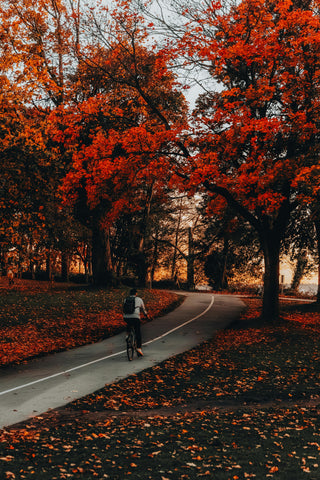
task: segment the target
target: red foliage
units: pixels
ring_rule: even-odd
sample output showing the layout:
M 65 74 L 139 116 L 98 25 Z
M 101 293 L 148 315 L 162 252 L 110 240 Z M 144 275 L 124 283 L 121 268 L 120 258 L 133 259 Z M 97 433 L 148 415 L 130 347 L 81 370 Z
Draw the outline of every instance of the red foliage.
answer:
M 304 327 L 313 326 L 320 326 L 320 313 L 313 313 L 308 315 L 300 313 L 294 312 L 296 313 L 288 314 L 284 315 L 285 320 L 298 323 L 301 327 L 306 326 Z
M 36 316 L 22 324 L 0 326 L 0 336 L 2 340 L 0 344 L 0 365 L 18 363 L 35 356 L 68 349 L 94 342 L 111 336 L 124 329 L 125 325 L 122 317 L 121 304 L 122 294 L 115 295 L 115 299 L 108 310 L 102 310 L 98 313 L 90 313 L 75 306 L 71 315 L 55 315 L 42 317 Z M 178 296 L 170 292 L 157 291 L 155 295 L 150 294 L 146 303 L 146 307 L 151 317 L 157 317 L 168 307 L 177 300 Z M 50 282 L 38 282 L 18 280 L 11 288 L 36 295 L 40 291 L 52 291 L 52 286 Z M 0 282 L 0 287 L 3 292 L 7 286 Z M 63 290 L 63 284 L 58 284 L 57 289 Z

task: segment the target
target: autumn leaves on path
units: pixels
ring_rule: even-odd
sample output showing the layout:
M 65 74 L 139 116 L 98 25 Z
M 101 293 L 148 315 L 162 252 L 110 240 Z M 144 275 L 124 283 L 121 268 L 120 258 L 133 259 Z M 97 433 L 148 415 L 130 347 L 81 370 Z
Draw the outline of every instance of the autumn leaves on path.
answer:
M 247 300 L 250 307 L 239 326 L 217 333 L 211 340 L 187 352 L 105 388 L 70 405 L 72 412 L 63 410 L 47 414 L 26 424 L 10 428 L 2 432 L 1 439 L 4 454 L 0 460 L 0 471 L 13 474 L 4 478 L 33 478 L 37 475 L 46 480 L 66 478 L 91 480 L 95 478 L 147 480 L 179 480 L 199 478 L 214 478 L 218 480 L 236 480 L 270 478 L 281 480 L 291 478 L 315 480 L 319 478 L 320 420 L 317 397 L 320 384 L 319 314 L 315 311 L 302 314 L 294 310 L 283 310 L 283 322 L 276 327 L 261 326 L 251 327 L 247 323 L 257 316 L 258 301 Z
M 37 356 L 65 350 L 101 340 L 111 336 L 125 329 L 125 323 L 123 322 L 121 306 L 126 293 L 125 289 L 111 290 L 83 288 L 76 290 L 69 290 L 66 285 L 59 286 L 54 289 L 50 288 L 49 282 L 38 282 L 19 281 L 9 290 L 3 289 L 4 294 L 0 296 L 1 321 L 0 330 L 1 341 L 0 346 L 0 365 L 16 364 Z M 164 291 L 146 290 L 144 296 L 150 317 L 157 317 L 180 303 L 180 298 L 176 294 Z

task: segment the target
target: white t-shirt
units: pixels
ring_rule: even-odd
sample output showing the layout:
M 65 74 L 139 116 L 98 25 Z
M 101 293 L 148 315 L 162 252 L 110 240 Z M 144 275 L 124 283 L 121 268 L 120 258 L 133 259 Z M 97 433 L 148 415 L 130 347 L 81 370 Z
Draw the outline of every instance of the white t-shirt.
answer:
M 123 317 L 126 318 L 140 318 L 140 311 L 143 311 L 146 316 L 147 314 L 144 303 L 142 299 L 142 298 L 135 296 L 135 309 L 134 313 L 130 314 L 124 314 Z

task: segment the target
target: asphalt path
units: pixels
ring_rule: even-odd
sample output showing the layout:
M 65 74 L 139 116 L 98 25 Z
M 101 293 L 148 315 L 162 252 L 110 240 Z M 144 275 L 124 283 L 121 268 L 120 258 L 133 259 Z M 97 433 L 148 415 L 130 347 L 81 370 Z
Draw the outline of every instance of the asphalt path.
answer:
M 143 351 L 145 356 L 129 362 L 126 355 L 124 333 L 96 343 L 59 353 L 53 354 L 30 361 L 25 364 L 0 368 L 0 429 L 39 415 L 45 412 L 62 406 L 102 388 L 105 384 L 110 384 L 159 363 L 168 358 L 190 349 L 213 336 L 214 332 L 223 329 L 238 316 L 244 305 L 240 299 L 230 295 L 213 295 L 209 293 L 187 293 L 184 302 L 172 312 L 142 326 Z

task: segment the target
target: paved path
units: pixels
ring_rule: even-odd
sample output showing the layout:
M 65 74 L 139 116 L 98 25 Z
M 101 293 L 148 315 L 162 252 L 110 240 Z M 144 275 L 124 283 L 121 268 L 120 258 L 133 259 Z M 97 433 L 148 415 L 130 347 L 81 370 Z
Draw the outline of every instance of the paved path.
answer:
M 204 293 L 187 293 L 186 298 L 182 305 L 169 314 L 143 325 L 142 332 L 144 357 L 127 362 L 123 333 L 100 342 L 34 360 L 22 365 L 11 367 L 0 368 L 0 429 L 9 426 L 63 405 L 84 396 L 120 379 L 159 363 L 167 358 L 187 350 L 212 337 L 215 331 L 225 328 L 239 313 L 245 304 L 237 297 Z

